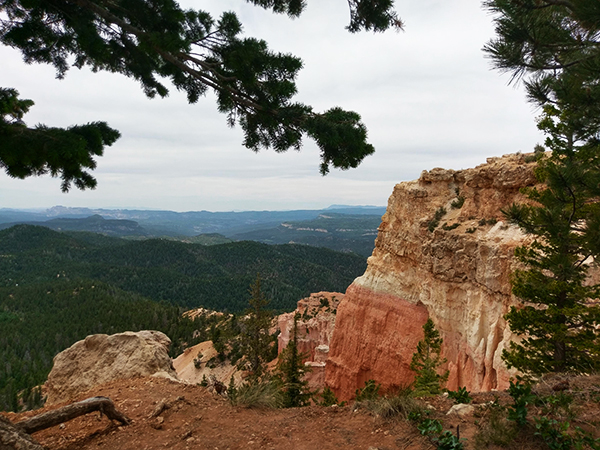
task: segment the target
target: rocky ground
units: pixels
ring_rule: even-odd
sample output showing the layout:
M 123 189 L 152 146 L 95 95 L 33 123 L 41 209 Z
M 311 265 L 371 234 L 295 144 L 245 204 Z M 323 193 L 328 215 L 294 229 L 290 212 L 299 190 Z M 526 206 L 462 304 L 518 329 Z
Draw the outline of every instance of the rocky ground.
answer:
M 337 407 L 312 406 L 301 408 L 266 410 L 232 407 L 226 399 L 202 387 L 177 383 L 164 379 L 148 377 L 114 382 L 100 386 L 77 398 L 82 399 L 92 396 L 108 396 L 114 401 L 118 409 L 133 420 L 130 426 L 117 426 L 98 414 L 94 413 L 34 434 L 34 438 L 50 450 L 105 450 L 208 449 L 212 450 L 245 449 L 327 450 L 332 449 L 390 450 L 394 449 L 421 450 L 437 448 L 425 437 L 421 436 L 413 423 L 400 419 L 385 420 L 363 409 L 357 409 L 352 405 Z M 462 417 L 445 414 L 455 402 L 440 395 L 429 399 L 422 405 L 431 411 L 431 416 L 443 420 L 445 428 L 455 433 L 458 427 L 468 449 L 483 448 L 498 449 L 493 445 L 487 447 L 476 444 L 475 435 L 485 421 L 488 413 L 485 406 L 477 406 L 475 412 Z M 594 431 L 600 423 L 600 377 L 593 377 L 571 387 L 579 392 L 587 392 L 578 403 L 579 415 L 572 423 Z M 507 448 L 514 449 L 541 449 L 548 448 L 530 432 L 517 437 Z M 479 405 L 498 399 L 499 403 L 508 404 L 511 400 L 507 393 L 487 393 L 474 395 L 474 404 Z M 7 415 L 13 422 L 43 411 Z M 153 418 L 153 413 L 162 401 L 171 406 Z M 44 408 L 53 409 L 60 405 Z

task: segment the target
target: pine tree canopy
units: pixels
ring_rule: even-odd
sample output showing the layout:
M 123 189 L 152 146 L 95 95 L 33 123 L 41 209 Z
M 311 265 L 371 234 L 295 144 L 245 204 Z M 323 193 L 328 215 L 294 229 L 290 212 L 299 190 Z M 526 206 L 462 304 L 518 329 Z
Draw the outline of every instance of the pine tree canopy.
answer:
M 557 104 L 563 107 L 567 104 L 573 106 L 570 120 L 579 120 L 579 133 L 597 134 L 600 126 L 600 4 L 597 0 L 489 0 L 483 3 L 495 16 L 496 37 L 483 48 L 497 69 L 512 73 L 514 80 L 524 79 L 530 101 L 539 106 Z
M 103 122 L 98 122 L 73 126 L 66 129 L 48 127 L 40 124 L 34 128 L 28 128 L 21 119 L 33 104 L 31 100 L 19 99 L 17 90 L 0 88 L 0 167 L 4 168 L 9 176 L 22 179 L 34 175 L 41 175 L 49 173 L 54 177 L 60 176 L 62 180 L 61 188 L 64 193 L 69 190 L 71 183 L 81 189 L 96 187 L 96 180 L 85 169 L 93 169 L 97 166 L 93 156 L 101 156 L 105 145 L 109 146 L 119 138 L 120 134 Z
M 541 109 L 537 127 L 546 134 L 545 147 L 551 151 L 550 156 L 539 153 L 536 176 L 544 186 L 524 191 L 532 203 L 508 206 L 504 212 L 508 219 L 519 226 L 534 238 L 533 244 L 517 248 L 515 255 L 526 267 L 515 272 L 513 279 L 513 293 L 525 302 L 519 308 L 512 307 L 506 317 L 512 331 L 522 336 L 521 342 L 512 342 L 509 350 L 503 351 L 503 358 L 509 367 L 515 367 L 528 377 L 555 371 L 593 372 L 600 368 L 600 307 L 596 304 L 600 294 L 600 285 L 594 285 L 588 279 L 588 269 L 600 255 L 600 109 L 600 2 L 596 0 L 489 0 L 484 3 L 495 15 L 497 37 L 484 47 L 497 69 L 513 73 L 513 80 L 524 80 L 529 101 Z
M 26 63 L 44 63 L 54 65 L 59 78 L 63 78 L 70 67 L 89 67 L 94 71 L 103 70 L 122 74 L 137 80 L 148 97 L 167 96 L 171 86 L 186 93 L 189 103 L 195 103 L 211 88 L 217 95 L 218 110 L 226 115 L 230 126 L 238 124 L 244 132 L 244 145 L 250 149 L 271 148 L 278 152 L 301 148 L 303 138 L 309 137 L 315 140 L 321 152 L 321 173 L 326 174 L 331 166 L 342 169 L 354 168 L 375 149 L 367 141 L 367 131 L 358 114 L 335 107 L 323 113 L 314 112 L 311 106 L 293 101 L 296 90 L 295 80 L 303 62 L 293 55 L 272 52 L 265 41 L 242 37 L 242 25 L 233 12 L 223 12 L 219 19 L 202 10 L 184 10 L 173 0 L 3 0 L 0 7 L 0 39 L 3 44 L 20 50 Z M 94 168 L 93 156 L 102 155 L 102 147 L 80 145 L 78 152 L 87 152 L 87 157 L 66 155 L 63 163 L 63 150 L 70 147 L 64 140 L 80 129 L 71 129 L 67 135 L 61 135 L 55 147 L 39 149 L 35 143 L 42 132 L 60 134 L 56 129 L 31 129 L 24 127 L 20 116 L 18 123 L 3 121 L 0 162 L 10 176 L 22 177 L 44 173 L 63 174 L 63 190 L 68 190 L 71 181 L 79 188 L 94 187 L 96 181 L 86 172 L 79 173 L 71 167 L 75 163 L 80 168 Z M 393 0 L 349 0 L 351 22 L 347 28 L 352 32 L 363 30 L 383 31 L 391 27 L 401 28 L 402 24 L 393 9 Z M 300 15 L 306 4 L 306 0 L 246 0 L 258 6 L 293 17 Z M 84 126 L 85 135 L 94 130 L 102 136 L 101 145 L 111 145 L 119 134 L 100 122 Z M 33 140 L 34 145 L 21 155 L 22 143 Z M 12 141 L 16 132 L 22 141 Z

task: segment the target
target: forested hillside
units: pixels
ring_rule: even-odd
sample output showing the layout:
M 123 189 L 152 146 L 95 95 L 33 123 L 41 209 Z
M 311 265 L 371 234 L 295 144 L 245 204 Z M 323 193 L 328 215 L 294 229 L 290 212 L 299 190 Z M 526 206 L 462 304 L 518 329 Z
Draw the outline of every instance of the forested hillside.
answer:
M 248 287 L 260 272 L 265 294 L 272 299 L 271 308 L 278 310 L 294 309 L 297 300 L 313 292 L 324 290 L 344 291 L 354 278 L 362 274 L 366 267 L 366 258 L 355 255 L 335 252 L 328 249 L 297 245 L 281 245 L 273 246 L 247 241 L 208 246 L 163 240 L 127 241 L 86 233 L 59 233 L 42 227 L 19 225 L 0 232 L 0 286 L 18 288 L 61 278 L 69 280 L 89 279 L 101 281 L 124 290 L 185 307 L 201 306 L 217 310 L 242 311 L 247 305 Z
M 21 406 L 20 401 L 29 408 L 40 404 L 40 393 L 34 387 L 44 383 L 52 364 L 54 355 L 90 334 L 105 333 L 109 334 L 126 331 L 149 329 L 162 331 L 172 339 L 173 343 L 171 350 L 173 355 L 180 353 L 185 343 L 191 345 L 208 338 L 203 332 L 210 324 L 211 318 L 200 317 L 192 321 L 181 316 L 182 308 L 161 302 L 152 301 L 106 284 L 92 281 L 69 281 L 60 279 L 50 281 L 44 281 L 27 286 L 0 287 L 0 410 L 18 410 Z M 200 334 L 192 338 L 194 330 L 201 330 Z
M 247 308 L 250 285 L 260 273 L 265 294 L 271 301 L 270 307 L 276 310 L 292 310 L 299 299 L 314 291 L 327 290 L 344 291 L 354 278 L 365 272 L 366 260 L 356 255 L 339 253 L 327 249 L 298 245 L 283 245 L 273 246 L 247 241 L 208 246 L 163 240 L 128 241 L 96 234 L 77 232 L 61 233 L 39 226 L 19 225 L 0 232 L 0 410 L 18 408 L 18 392 L 25 393 L 22 401 L 31 406 L 39 401 L 39 395 L 30 388 L 44 382 L 55 354 L 90 334 L 153 329 L 165 332 L 174 342 L 174 353 L 180 352 L 183 345 L 206 339 L 203 335 L 191 338 L 194 329 L 207 330 L 209 319 L 199 318 L 195 324 L 180 316 L 184 309 L 200 306 L 212 309 L 240 312 Z

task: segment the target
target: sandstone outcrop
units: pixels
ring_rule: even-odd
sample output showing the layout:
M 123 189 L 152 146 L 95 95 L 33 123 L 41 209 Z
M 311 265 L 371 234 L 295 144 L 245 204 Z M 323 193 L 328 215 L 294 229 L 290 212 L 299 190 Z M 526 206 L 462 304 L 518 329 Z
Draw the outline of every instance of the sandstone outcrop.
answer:
M 526 162 L 524 156 L 519 154 L 487 159 L 487 163 L 474 168 L 459 171 L 439 169 L 423 172 L 418 180 L 396 184 L 381 223 L 373 254 L 368 260 L 368 269 L 348 289 L 339 307 L 327 365 L 326 382 L 342 400 L 353 397 L 356 388 L 363 386 L 366 380 L 375 379 L 386 389 L 411 383 L 415 374 L 408 367 L 417 344 L 423 335 L 422 326 L 430 316 L 444 339 L 443 351 L 450 374 L 447 387 L 454 390 L 463 385 L 473 392 L 506 388 L 510 375 L 501 360 L 501 352 L 513 337 L 503 318 L 509 307 L 518 301 L 511 295 L 510 276 L 517 263 L 513 257 L 514 249 L 529 239 L 515 226 L 504 223 L 500 209 L 512 203 L 526 201 L 518 189 L 537 183 L 533 173 L 534 164 Z
M 297 341 L 299 352 L 306 355 L 305 364 L 312 369 L 305 377 L 313 391 L 324 388 L 326 362 L 328 358 L 330 343 L 335 325 L 337 308 L 340 302 L 344 297 L 343 293 L 327 292 L 312 293 L 308 298 L 300 300 L 295 311 L 278 316 L 277 320 L 280 333 L 278 337 L 278 349 L 279 353 L 288 345 L 293 328 L 294 315 L 299 313 L 300 317 L 297 323 L 298 334 Z
M 167 353 L 172 341 L 164 334 L 157 331 L 146 331 L 127 332 L 111 335 L 100 334 L 88 336 L 83 340 L 77 342 L 67 349 L 55 356 L 54 363 L 45 386 L 48 404 L 56 403 L 69 400 L 95 386 L 114 380 L 153 375 L 166 377 L 177 381 L 177 376 L 173 368 L 171 359 Z
M 214 347 L 212 341 L 205 341 L 186 349 L 183 353 L 173 360 L 173 365 L 180 379 L 191 384 L 198 384 L 205 380 L 214 379 L 228 386 L 232 375 L 237 385 L 242 381 L 242 372 L 240 371 L 228 361 L 222 362 L 214 367 L 209 367 L 209 361 L 213 358 L 217 357 L 218 353 Z

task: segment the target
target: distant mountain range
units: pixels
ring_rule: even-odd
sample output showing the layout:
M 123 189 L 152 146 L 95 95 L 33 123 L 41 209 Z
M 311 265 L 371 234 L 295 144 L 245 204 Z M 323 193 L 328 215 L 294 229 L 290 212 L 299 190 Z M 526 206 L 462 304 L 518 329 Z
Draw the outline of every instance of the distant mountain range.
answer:
M 13 209 L 0 209 L 0 230 L 19 224 L 40 225 L 58 231 L 87 231 L 117 237 L 135 238 L 164 237 L 182 241 L 207 245 L 219 244 L 239 240 L 252 240 L 270 244 L 299 243 L 369 256 L 373 249 L 378 227 L 386 207 L 334 205 L 322 210 L 219 212 L 200 211 L 179 213 L 170 211 L 93 209 L 56 206 L 43 211 L 33 211 Z

